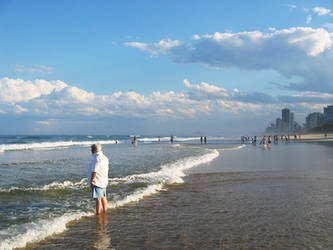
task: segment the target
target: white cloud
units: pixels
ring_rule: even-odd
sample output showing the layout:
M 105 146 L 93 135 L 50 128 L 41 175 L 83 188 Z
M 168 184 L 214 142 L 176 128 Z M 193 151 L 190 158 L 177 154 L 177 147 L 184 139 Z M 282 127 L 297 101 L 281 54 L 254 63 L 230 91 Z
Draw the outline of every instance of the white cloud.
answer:
M 160 51 L 156 48 L 156 44 L 145 44 L 145 51 L 156 55 L 161 54 L 169 56 L 177 63 L 200 63 L 211 67 L 224 68 L 238 68 L 244 70 L 274 70 L 287 77 L 295 76 L 305 80 L 301 82 L 292 84 L 288 87 L 295 90 L 305 90 L 329 92 L 333 92 L 333 72 L 331 69 L 333 65 L 333 53 L 332 49 L 333 39 L 333 34 L 322 28 L 315 29 L 308 27 L 293 27 L 293 28 L 278 30 L 271 30 L 267 33 L 257 31 L 233 33 L 221 33 L 207 34 L 200 36 L 196 36 L 196 40 L 192 40 L 192 43 L 186 44 L 178 41 L 173 43 L 169 41 L 170 45 L 167 50 Z
M 37 124 L 45 126 L 50 126 L 51 125 L 50 121 L 36 121 Z
M 184 81 L 185 86 L 189 88 L 190 89 L 203 93 L 217 97 L 228 97 L 229 95 L 226 89 L 214 86 L 207 83 L 203 82 L 202 81 L 200 85 L 192 85 L 186 78 Z
M 312 19 L 312 15 L 308 15 L 307 18 L 306 23 L 309 24 L 311 23 Z
M 331 10 L 326 8 L 320 7 L 315 7 L 314 9 L 313 7 L 313 12 L 315 13 L 319 16 L 323 16 L 327 15 L 331 13 Z
M 289 10 L 292 11 L 298 7 L 294 4 L 288 4 Z
M 222 87 L 207 83 L 193 84 L 188 80 L 184 79 L 185 92 L 154 92 L 148 95 L 144 95 L 134 92 L 116 92 L 109 95 L 95 95 L 75 86 L 71 86 L 61 81 L 48 81 L 44 80 L 26 81 L 19 79 L 2 78 L 0 83 L 9 83 L 16 87 L 8 88 L 8 84 L 0 84 L 0 93 L 6 92 L 12 98 L 2 98 L 0 105 L 0 119 L 8 116 L 23 117 L 35 117 L 32 127 L 38 129 L 34 132 L 43 131 L 61 126 L 63 120 L 75 120 L 77 125 L 79 121 L 90 121 L 104 119 L 108 119 L 112 117 L 121 117 L 130 119 L 137 118 L 150 121 L 162 120 L 166 121 L 175 120 L 185 120 L 189 118 L 201 119 L 221 119 L 218 117 L 231 117 L 241 120 L 247 117 L 265 116 L 271 116 L 272 112 L 279 112 L 286 104 L 294 110 L 300 109 L 312 110 L 316 107 L 322 107 L 333 102 L 333 94 L 314 92 L 305 92 L 287 96 L 280 96 L 276 99 L 268 94 L 257 92 L 248 93 L 235 88 L 230 91 Z M 23 98 L 21 94 L 17 94 L 18 87 L 25 86 L 27 97 Z
M 53 71 L 54 70 L 53 67 L 43 65 L 39 65 L 32 67 L 28 67 L 23 65 L 17 64 L 16 63 L 15 70 L 17 72 L 23 73 L 40 74 L 51 74 Z
M 147 118 L 152 117 L 177 118 L 194 117 L 201 114 L 211 114 L 214 112 L 231 112 L 236 113 L 246 110 L 251 112 L 251 107 L 245 103 L 266 103 L 268 98 L 262 94 L 258 93 L 249 94 L 234 90 L 229 93 L 226 89 L 210 84 L 203 82 L 199 84 L 192 84 L 185 78 L 184 83 L 189 91 L 177 93 L 173 91 L 163 93 L 159 92 L 154 92 L 147 96 L 134 92 L 118 92 L 108 95 L 96 95 L 74 86 L 72 86 L 60 81 L 48 81 L 44 80 L 26 81 L 19 79 L 2 78 L 0 82 L 1 103 L 0 107 L 3 113 L 8 113 L 26 114 L 40 116 L 46 116 L 50 118 L 61 116 L 75 116 L 80 115 L 97 117 L 114 115 L 128 117 L 138 117 Z M 43 125 L 50 125 L 52 121 L 48 120 L 38 120 L 36 124 Z M 224 102 L 226 106 L 223 107 Z
M 27 109 L 22 107 L 23 106 L 21 106 L 17 104 L 15 106 L 14 104 L 14 109 L 13 109 L 15 113 L 21 114 L 22 113 L 27 112 Z
M 51 82 L 43 80 L 35 80 L 34 82 L 30 81 L 25 81 L 22 79 L 16 79 L 2 78 L 0 81 L 0 102 L 25 102 L 38 97 L 42 95 L 47 95 L 54 91 L 59 91 L 68 86 L 64 82 L 60 81 L 51 81 Z
M 200 36 L 196 34 L 192 36 L 192 39 L 197 40 L 201 39 L 200 38 Z
M 169 40 L 162 40 L 158 42 L 153 44 L 149 44 L 136 42 L 129 42 L 125 43 L 125 46 L 134 47 L 135 47 L 143 51 L 148 51 L 154 55 L 156 56 L 160 54 L 167 54 L 169 50 L 170 50 L 175 47 L 182 45 L 181 41 L 173 40 L 167 39 Z

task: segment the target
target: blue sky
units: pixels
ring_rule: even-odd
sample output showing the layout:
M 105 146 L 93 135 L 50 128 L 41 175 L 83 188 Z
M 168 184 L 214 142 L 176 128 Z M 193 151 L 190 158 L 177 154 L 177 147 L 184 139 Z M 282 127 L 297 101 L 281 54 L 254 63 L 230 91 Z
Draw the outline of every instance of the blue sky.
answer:
M 322 112 L 324 106 L 333 104 L 333 74 L 331 70 L 333 62 L 333 3 L 327 0 L 297 1 L 195 1 L 73 1 L 12 1 L 1 0 L 0 5 L 0 134 L 36 133 L 47 134 L 89 133 L 99 134 L 182 134 L 231 135 L 251 134 L 263 131 L 268 123 L 281 115 L 281 108 L 288 107 L 295 113 L 296 121 L 302 124 L 306 115 L 312 112 Z

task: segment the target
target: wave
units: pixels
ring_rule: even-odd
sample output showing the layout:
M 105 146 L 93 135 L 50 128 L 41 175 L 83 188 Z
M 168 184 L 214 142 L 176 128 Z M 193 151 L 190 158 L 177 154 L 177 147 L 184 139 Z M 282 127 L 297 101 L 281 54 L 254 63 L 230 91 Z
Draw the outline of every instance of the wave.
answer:
M 247 147 L 245 146 L 247 145 L 243 144 L 238 146 L 228 148 L 220 149 L 223 151 L 233 150 L 237 150 Z
M 161 166 L 159 171 L 140 174 L 136 174 L 120 178 L 109 178 L 109 185 L 128 184 L 136 183 L 138 182 L 152 184 L 160 183 L 165 184 L 179 183 L 183 183 L 182 177 L 185 175 L 184 170 L 209 162 L 214 159 L 220 154 L 216 149 L 210 151 L 211 152 L 201 156 L 195 156 L 189 157 L 166 164 Z M 74 190 L 78 190 L 87 187 L 87 178 L 84 178 L 77 182 L 68 180 L 61 182 L 56 181 L 45 185 L 41 187 L 20 187 L 0 188 L 0 192 L 6 193 L 15 192 L 37 192 L 55 190 L 65 189 Z
M 47 149 L 62 148 L 66 148 L 72 146 L 89 146 L 95 143 L 106 144 L 115 144 L 115 140 L 101 140 L 97 141 L 65 141 L 51 142 L 47 142 L 20 144 L 4 144 L 0 145 L 0 152 L 8 151 L 21 150 L 40 150 Z
M 47 184 L 41 187 L 16 187 L 4 188 L 0 188 L 0 192 L 6 193 L 15 192 L 29 192 L 48 191 L 53 190 L 68 189 L 72 189 L 76 190 L 81 189 L 87 186 L 87 178 L 84 178 L 77 182 L 75 182 L 67 180 L 63 182 L 58 182 L 56 181 L 49 184 Z
M 211 150 L 210 152 L 204 155 L 185 158 L 165 165 L 162 165 L 159 171 L 150 173 L 133 175 L 122 178 L 113 178 L 110 180 L 115 181 L 127 182 L 148 180 L 151 184 L 144 188 L 139 189 L 123 197 L 116 198 L 112 201 L 109 201 L 108 208 L 116 208 L 127 204 L 131 202 L 135 202 L 160 191 L 164 189 L 164 184 L 182 183 L 185 170 L 211 161 L 216 158 L 219 154 L 217 150 Z M 13 225 L 6 229 L 0 231 L 0 237 L 5 239 L 0 241 L 0 249 L 6 249 L 21 248 L 25 247 L 27 243 L 32 243 L 40 241 L 51 235 L 63 232 L 67 229 L 67 224 L 72 221 L 77 220 L 85 216 L 91 216 L 95 213 L 91 211 L 68 212 L 61 216 L 47 220 L 43 219 L 21 225 Z M 76 187 L 85 184 L 87 178 L 85 178 L 80 181 L 75 183 L 69 181 L 61 183 L 55 182 L 45 186 L 41 189 L 46 190 L 54 188 L 61 188 Z
M 8 228 L 4 230 L 0 231 L 0 236 L 8 236 L 8 238 L 1 240 L 0 245 L 0 249 L 7 250 L 17 248 L 21 248 L 25 247 L 27 243 L 32 243 L 40 241 L 53 234 L 60 233 L 67 229 L 66 224 L 71 221 L 77 220 L 85 216 L 89 216 L 93 215 L 93 212 L 80 212 L 76 213 L 72 212 L 71 213 L 67 213 L 59 217 L 53 218 L 48 220 L 46 219 L 41 219 L 34 222 L 17 225 L 13 225 Z
M 79 212 L 69 212 L 61 216 L 53 218 L 48 220 L 44 219 L 37 220 L 36 222 L 27 223 L 19 225 L 14 225 L 4 230 L 0 230 L 0 239 L 4 236 L 9 236 L 5 239 L 0 241 L 0 249 L 7 250 L 17 248 L 21 248 L 25 247 L 27 243 L 33 243 L 38 242 L 54 234 L 60 233 L 67 230 L 67 225 L 69 222 L 81 219 L 82 217 L 91 216 L 95 215 L 93 211 L 83 211 Z M 162 184 L 157 184 L 155 185 L 151 185 L 145 188 L 140 189 L 130 194 L 125 197 L 108 203 L 108 208 L 112 208 L 111 209 L 123 206 L 131 202 L 135 202 L 145 197 L 153 194 L 163 190 Z
M 56 164 L 62 162 L 66 162 L 75 160 L 77 159 L 69 158 L 67 159 L 50 160 L 32 161 L 28 161 L 16 162 L 12 162 L 0 163 L 0 166 L 4 166 L 8 167 L 13 166 L 21 166 L 32 165 L 49 164 Z
M 184 171 L 202 164 L 207 163 L 219 156 L 219 152 L 214 148 L 211 152 L 201 156 L 195 156 L 189 157 L 170 163 L 161 166 L 161 168 L 159 171 L 141 174 L 136 174 L 128 176 L 121 178 L 113 178 L 112 180 L 116 182 L 125 183 L 133 183 L 137 182 L 152 183 L 159 183 L 168 184 L 179 183 L 183 183 L 183 179 L 181 178 L 185 176 Z

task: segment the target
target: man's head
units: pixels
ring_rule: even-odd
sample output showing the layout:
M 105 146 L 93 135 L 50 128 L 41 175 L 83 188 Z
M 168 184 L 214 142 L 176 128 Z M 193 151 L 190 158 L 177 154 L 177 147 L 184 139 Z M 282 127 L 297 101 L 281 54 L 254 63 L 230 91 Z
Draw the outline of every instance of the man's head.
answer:
M 96 143 L 92 145 L 91 146 L 91 152 L 93 153 L 100 152 L 102 149 L 102 147 L 100 143 Z

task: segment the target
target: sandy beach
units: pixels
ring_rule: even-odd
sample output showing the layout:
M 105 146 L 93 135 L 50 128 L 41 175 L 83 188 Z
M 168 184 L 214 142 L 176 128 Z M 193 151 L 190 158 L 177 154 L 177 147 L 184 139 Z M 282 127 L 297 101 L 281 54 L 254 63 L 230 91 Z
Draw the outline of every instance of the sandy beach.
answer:
M 312 133 L 310 134 L 301 134 L 301 140 L 309 140 L 309 141 L 313 140 L 328 141 L 332 141 L 333 139 L 333 134 L 331 133 L 327 133 L 326 137 L 324 133 Z
M 150 196 L 138 202 L 134 202 L 110 211 L 105 217 L 87 217 L 68 226 L 69 230 L 36 245 L 29 245 L 28 249 L 58 249 L 62 248 L 73 249 L 177 249 L 287 249 L 329 249 L 333 243 L 333 216 L 331 212 L 333 201 L 333 165 L 332 148 L 315 143 L 273 145 L 271 150 L 250 146 L 238 151 L 221 151 L 221 155 L 214 161 L 189 170 L 184 184 L 168 185 L 166 191 Z

